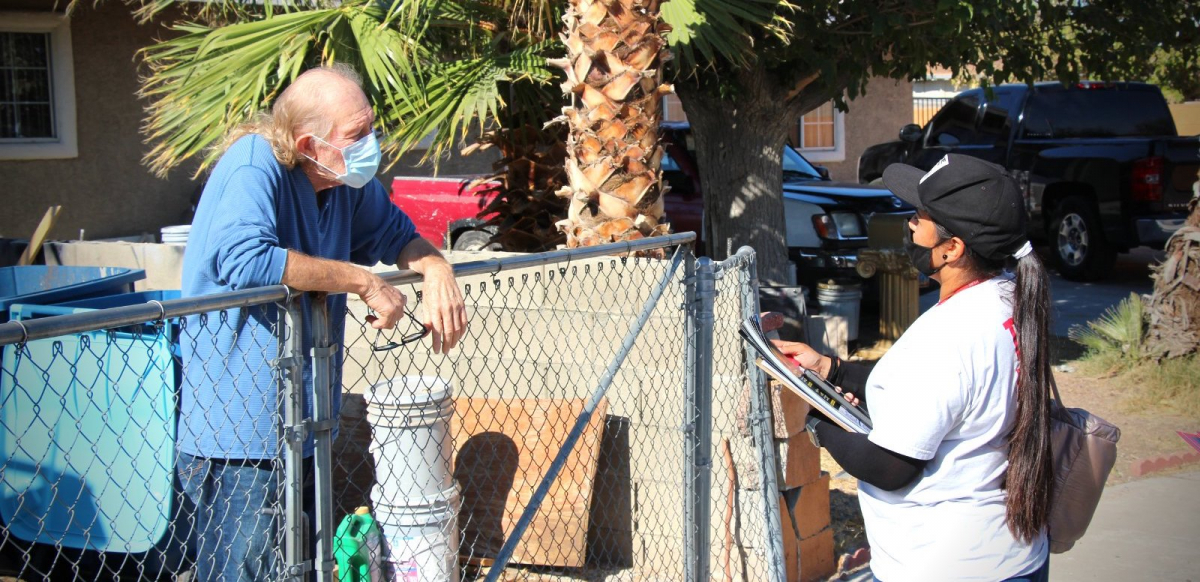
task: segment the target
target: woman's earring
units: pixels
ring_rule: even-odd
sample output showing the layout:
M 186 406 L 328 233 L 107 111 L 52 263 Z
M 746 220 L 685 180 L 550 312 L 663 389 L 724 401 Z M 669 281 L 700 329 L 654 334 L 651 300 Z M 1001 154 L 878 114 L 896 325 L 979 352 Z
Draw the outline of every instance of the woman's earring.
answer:
M 943 254 L 943 260 L 947 260 L 948 258 L 948 254 Z

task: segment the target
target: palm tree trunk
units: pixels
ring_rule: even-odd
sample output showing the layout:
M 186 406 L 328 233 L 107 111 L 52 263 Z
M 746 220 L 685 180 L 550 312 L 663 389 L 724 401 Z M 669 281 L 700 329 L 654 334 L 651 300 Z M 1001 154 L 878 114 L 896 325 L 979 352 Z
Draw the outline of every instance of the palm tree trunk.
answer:
M 658 176 L 662 149 L 658 142 L 658 126 L 661 119 L 661 98 L 671 90 L 662 84 L 661 64 L 669 55 L 663 35 L 670 29 L 658 17 L 658 0 L 571 0 L 567 13 L 567 58 L 551 62 L 565 70 L 567 79 L 562 88 L 572 101 L 562 117 L 568 124 L 567 185 L 557 193 L 569 201 L 567 218 L 557 223 L 569 247 L 587 246 L 665 234 L 669 225 L 660 222 L 663 215 L 662 187 Z
M 1166 246 L 1166 258 L 1163 263 L 1155 267 L 1153 277 L 1155 281 L 1154 291 L 1147 309 L 1150 324 L 1146 344 L 1149 354 L 1157 358 L 1172 358 L 1194 353 L 1200 349 L 1200 202 L 1200 180 L 1193 187 L 1195 193 L 1190 205 L 1190 214 L 1183 227 L 1171 236 Z

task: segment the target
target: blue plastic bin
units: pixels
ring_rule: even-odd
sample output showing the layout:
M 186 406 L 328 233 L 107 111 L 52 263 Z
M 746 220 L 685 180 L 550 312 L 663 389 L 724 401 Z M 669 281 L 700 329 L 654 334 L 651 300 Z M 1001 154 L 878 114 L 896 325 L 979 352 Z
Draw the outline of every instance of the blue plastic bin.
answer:
M 85 298 L 131 292 L 135 282 L 145 278 L 145 270 L 110 267 L 49 266 L 36 265 L 5 267 L 0 268 L 0 323 L 9 320 L 9 307 L 16 303 L 46 305 Z
M 164 539 L 176 502 L 173 488 L 178 372 L 174 330 L 168 324 L 159 332 L 152 326 L 82 333 L 28 342 L 22 352 L 9 345 L 3 351 L 3 372 L 0 376 L 0 451 L 6 462 L 0 493 L 0 517 L 13 535 L 25 541 L 110 552 L 139 553 L 150 551 Z M 16 321 L 179 297 L 178 291 L 156 291 L 101 297 L 53 306 L 13 304 L 8 313 Z

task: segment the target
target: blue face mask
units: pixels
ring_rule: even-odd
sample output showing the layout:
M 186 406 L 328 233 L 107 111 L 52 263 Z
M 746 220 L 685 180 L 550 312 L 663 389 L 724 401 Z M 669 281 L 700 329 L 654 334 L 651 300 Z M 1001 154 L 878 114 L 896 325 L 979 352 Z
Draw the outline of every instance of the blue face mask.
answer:
M 345 171 L 339 174 L 311 157 L 309 159 L 325 170 L 335 175 L 335 179 L 344 184 L 353 188 L 362 188 L 375 176 L 380 162 L 381 155 L 379 146 L 373 131 L 355 142 L 343 148 L 339 148 L 314 135 L 313 137 L 332 148 L 339 150 L 343 158 Z

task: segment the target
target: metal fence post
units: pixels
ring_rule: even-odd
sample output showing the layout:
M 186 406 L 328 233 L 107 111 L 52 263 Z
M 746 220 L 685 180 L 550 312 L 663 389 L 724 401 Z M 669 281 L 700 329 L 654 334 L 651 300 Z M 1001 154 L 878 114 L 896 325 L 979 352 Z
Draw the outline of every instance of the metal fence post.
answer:
M 756 352 L 746 343 L 745 348 L 745 358 L 750 386 L 750 419 L 751 431 L 759 456 L 760 489 L 762 493 L 767 543 L 768 573 L 770 582 L 785 582 L 784 558 L 776 467 L 773 426 L 770 407 L 767 397 L 765 375 L 755 364 Z M 748 257 L 744 266 L 745 272 L 741 279 L 742 318 L 759 313 L 758 285 L 755 254 L 750 247 L 742 247 L 737 253 Z
M 683 433 L 684 482 L 683 511 L 684 551 L 683 555 L 684 579 L 690 582 L 698 581 L 695 558 L 696 546 L 695 517 L 697 492 L 697 478 L 695 468 L 695 458 L 698 452 L 695 436 L 697 419 L 695 401 L 697 378 L 696 369 L 700 358 L 697 350 L 698 339 L 697 270 L 695 257 L 690 255 L 685 259 L 684 270 L 685 300 L 684 306 L 685 318 L 685 379 L 682 427 Z
M 278 364 L 280 371 L 280 407 L 282 414 L 280 433 L 283 443 L 284 478 L 280 485 L 284 502 L 283 509 L 283 575 L 288 579 L 303 580 L 311 566 L 307 563 L 307 548 L 303 508 L 303 448 L 305 437 L 304 425 L 303 338 L 301 303 L 297 295 L 290 294 L 284 304 L 278 308 L 280 357 Z
M 333 431 L 337 421 L 332 416 L 332 391 L 341 387 L 332 385 L 333 372 L 332 363 L 334 355 L 341 346 L 331 343 L 328 303 L 325 294 L 312 294 L 312 302 L 313 418 L 309 426 L 314 439 L 315 521 L 315 566 L 317 582 L 332 582 L 334 562 L 332 547 L 334 527 L 332 484 L 332 451 Z
M 712 379 L 714 304 L 716 293 L 716 268 L 711 258 L 703 257 L 696 261 L 694 276 L 688 287 L 688 390 L 687 399 L 689 420 L 687 431 L 687 481 L 692 489 L 687 497 L 686 527 L 687 573 L 689 581 L 709 580 L 712 442 Z

